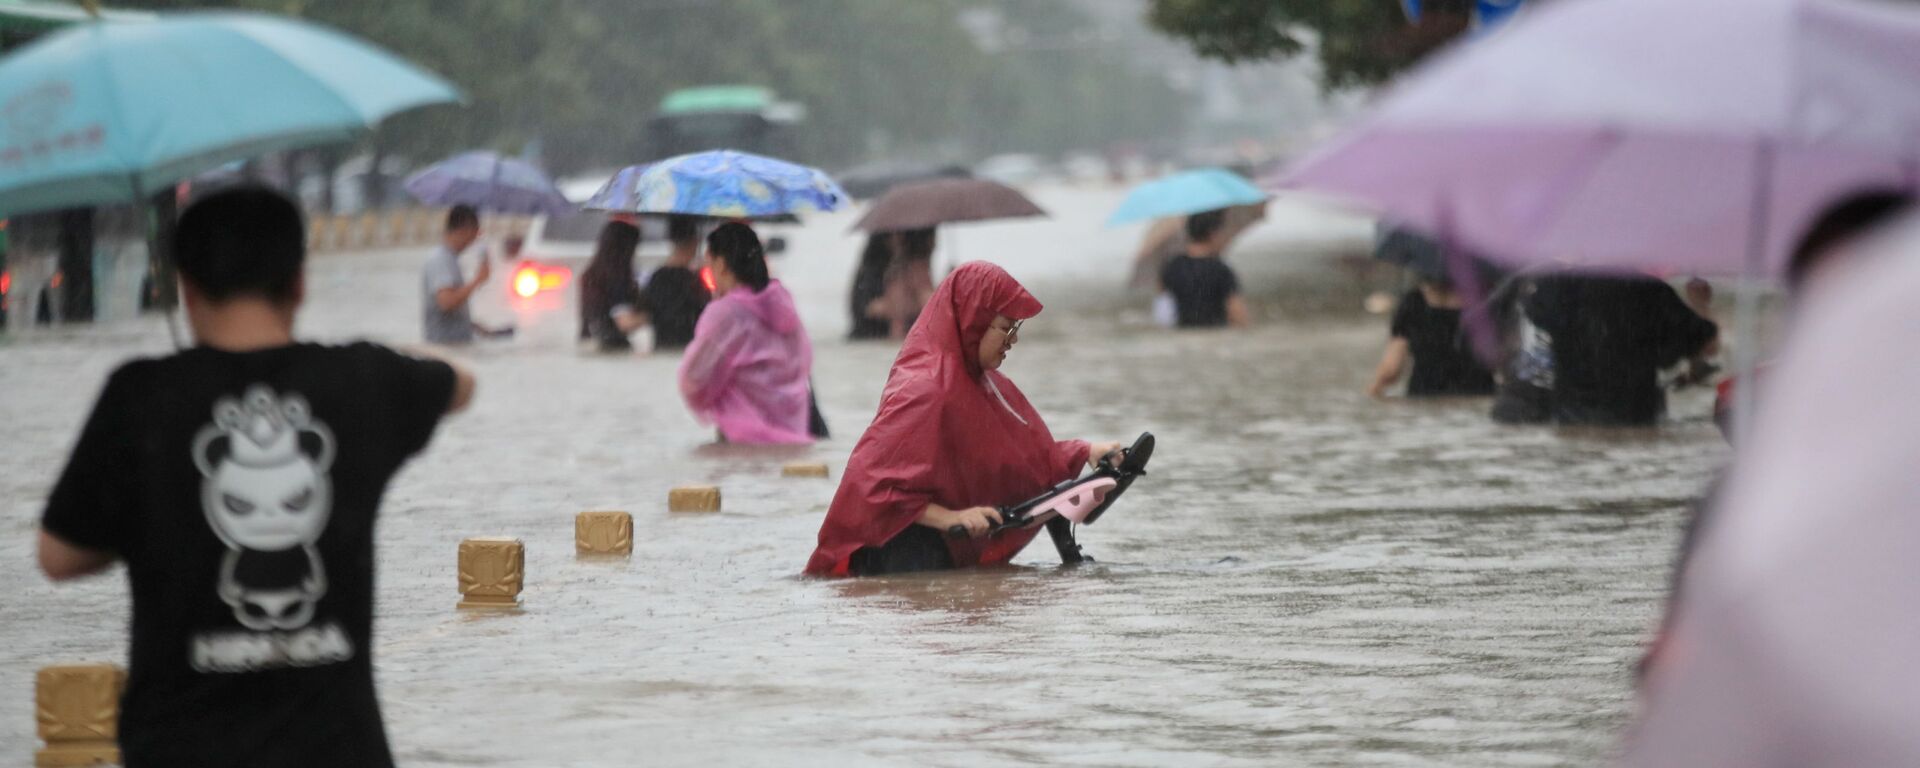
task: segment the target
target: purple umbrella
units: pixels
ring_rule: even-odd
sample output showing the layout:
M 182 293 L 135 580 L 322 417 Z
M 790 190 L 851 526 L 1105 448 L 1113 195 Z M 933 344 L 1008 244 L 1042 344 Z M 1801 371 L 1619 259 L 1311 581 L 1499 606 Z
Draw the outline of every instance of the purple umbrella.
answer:
M 1542 264 L 1616 270 L 1675 269 L 1701 274 L 1777 274 L 1801 229 L 1838 197 L 1863 187 L 1912 187 L 1920 153 L 1920 16 L 1919 7 L 1840 0 L 1563 0 L 1526 15 L 1501 32 L 1464 44 L 1409 76 L 1371 115 L 1336 143 L 1290 168 L 1279 183 L 1361 202 L 1404 224 L 1518 267 Z
M 1834 264 L 1813 287 L 1780 362 L 1767 375 L 1765 403 L 1711 515 L 1700 521 L 1699 545 L 1687 565 L 1672 627 L 1651 667 L 1641 719 L 1630 737 L 1625 766 L 1724 768 L 1920 766 L 1920 666 L 1914 658 L 1920 647 L 1920 560 L 1913 551 L 1920 535 L 1920 485 L 1913 476 L 1920 461 L 1920 408 L 1913 400 L 1913 382 L 1920 378 L 1920 358 L 1906 352 L 1920 323 L 1920 261 L 1910 257 L 1920 244 L 1920 230 L 1910 223 L 1878 247 Z
M 576 209 L 545 174 L 527 162 L 486 151 L 469 151 L 446 159 L 408 177 L 404 185 L 408 192 L 423 203 L 440 206 L 471 205 L 484 212 L 514 214 L 566 214 Z

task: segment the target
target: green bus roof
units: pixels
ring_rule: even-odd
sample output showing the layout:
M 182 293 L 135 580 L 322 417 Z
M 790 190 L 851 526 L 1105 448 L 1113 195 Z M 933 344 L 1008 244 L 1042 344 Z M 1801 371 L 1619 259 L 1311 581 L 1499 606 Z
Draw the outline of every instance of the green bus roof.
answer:
M 671 92 L 662 100 L 659 110 L 662 115 L 678 115 L 709 112 L 763 112 L 774 104 L 774 93 L 769 89 L 757 86 L 728 85 L 687 88 Z

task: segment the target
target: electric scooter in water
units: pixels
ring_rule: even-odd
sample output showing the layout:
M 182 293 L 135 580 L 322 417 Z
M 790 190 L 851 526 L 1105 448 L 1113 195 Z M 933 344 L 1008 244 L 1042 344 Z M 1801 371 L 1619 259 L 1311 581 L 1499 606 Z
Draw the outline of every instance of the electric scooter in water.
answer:
M 1101 517 L 1137 478 L 1146 474 L 1145 468 L 1153 453 L 1156 438 L 1150 433 L 1142 433 L 1131 446 L 1118 450 L 1118 459 L 1112 454 L 1101 457 L 1095 469 L 1085 476 L 1063 482 L 1034 498 L 1015 504 L 997 508 L 1002 521 L 991 527 L 987 536 L 992 537 L 1004 531 L 1044 525 L 1064 564 L 1077 564 L 1091 559 L 1083 554 L 1073 535 L 1073 524 L 1091 524 Z M 947 530 L 948 537 L 963 538 L 969 534 L 964 526 L 954 525 Z

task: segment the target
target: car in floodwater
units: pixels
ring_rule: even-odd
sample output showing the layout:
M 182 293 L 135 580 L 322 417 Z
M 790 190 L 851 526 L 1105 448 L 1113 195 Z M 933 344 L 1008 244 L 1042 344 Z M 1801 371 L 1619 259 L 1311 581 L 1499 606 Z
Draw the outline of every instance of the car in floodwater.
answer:
M 599 233 L 611 216 L 602 211 L 578 210 L 563 215 L 535 215 L 524 235 L 520 254 L 510 258 L 499 242 L 488 243 L 493 272 L 488 288 L 476 294 L 474 308 L 476 322 L 490 326 L 512 324 L 515 328 L 515 344 L 550 345 L 576 342 L 580 325 L 577 281 L 590 263 Z M 665 218 L 641 215 L 634 220 L 643 235 L 635 259 L 635 273 L 643 284 L 648 274 L 663 264 L 670 252 Z M 614 174 L 611 170 L 559 180 L 556 184 L 568 200 L 587 200 Z M 775 234 L 783 224 L 767 222 L 754 225 L 765 235 L 769 256 L 777 257 L 785 251 L 785 238 Z
M 599 233 L 611 216 L 603 211 L 578 210 L 560 215 L 539 214 L 530 221 L 519 255 L 510 257 L 499 242 L 489 242 L 489 258 L 495 259 L 490 286 L 476 296 L 474 309 L 476 321 L 484 325 L 514 325 L 516 343 L 547 345 L 572 342 L 579 334 L 578 280 L 591 260 Z M 645 216 L 637 221 L 642 230 L 642 243 L 636 255 L 636 274 L 643 274 L 658 266 L 668 254 L 664 220 Z M 585 201 L 612 175 L 612 171 L 560 180 L 556 185 L 569 200 Z

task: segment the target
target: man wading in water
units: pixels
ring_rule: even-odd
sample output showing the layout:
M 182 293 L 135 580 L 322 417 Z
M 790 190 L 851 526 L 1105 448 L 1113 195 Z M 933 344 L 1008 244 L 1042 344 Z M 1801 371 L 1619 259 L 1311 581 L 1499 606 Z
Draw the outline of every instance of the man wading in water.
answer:
M 130 671 L 119 720 L 119 742 L 128 766 L 392 766 L 371 673 L 374 521 L 387 482 L 407 459 L 425 447 L 442 415 L 465 407 L 475 387 L 472 376 L 446 363 L 416 359 L 367 342 L 339 347 L 294 342 L 291 329 L 303 295 L 304 234 L 298 210 L 287 198 L 264 188 L 239 188 L 214 193 L 185 211 L 173 236 L 188 320 L 198 345 L 168 357 L 130 361 L 111 374 L 42 513 L 38 560 L 50 579 L 63 580 L 99 572 L 125 559 L 133 601 Z

